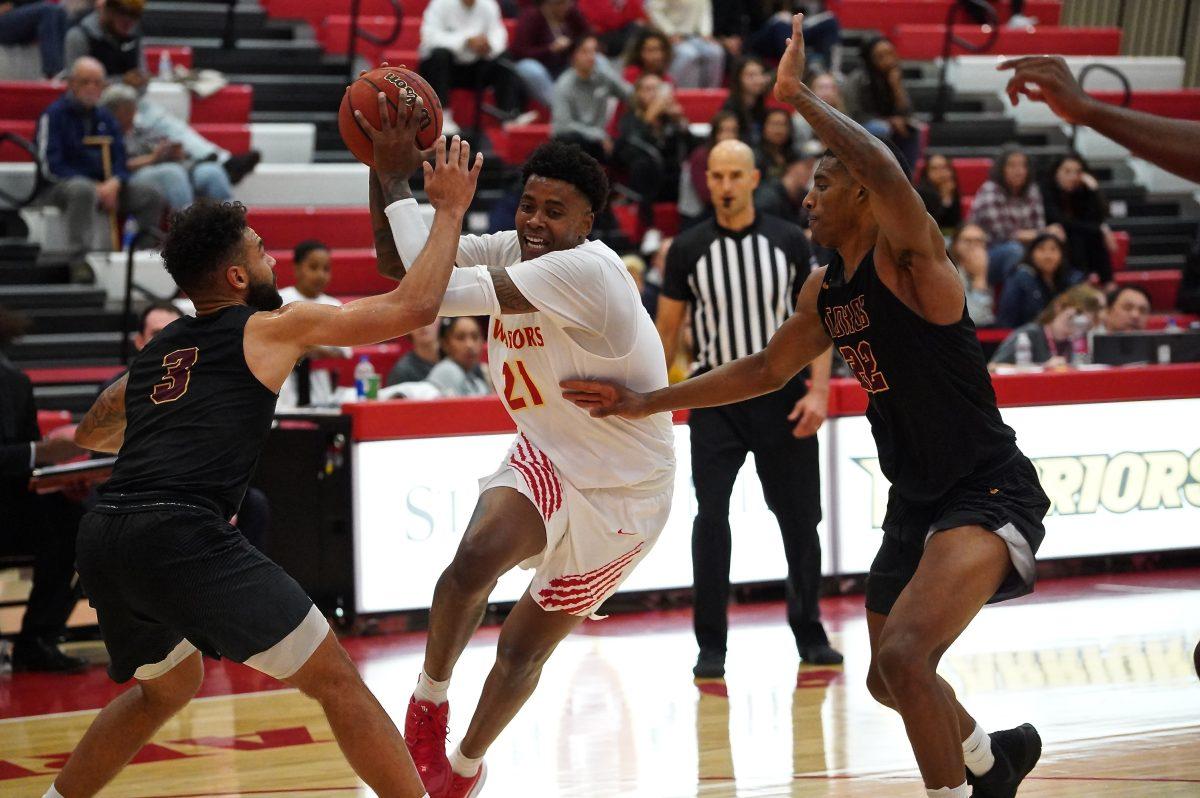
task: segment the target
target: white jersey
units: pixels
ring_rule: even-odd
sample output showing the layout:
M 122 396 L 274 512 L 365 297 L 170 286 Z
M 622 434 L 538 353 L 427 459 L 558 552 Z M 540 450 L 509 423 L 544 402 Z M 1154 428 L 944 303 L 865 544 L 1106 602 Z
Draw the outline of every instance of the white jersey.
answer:
M 516 231 L 479 236 L 461 236 L 456 267 L 440 315 L 488 315 L 488 365 L 494 385 L 520 433 L 546 454 L 566 479 L 579 489 L 624 487 L 663 480 L 673 473 L 675 463 L 671 417 L 664 413 L 635 421 L 616 417 L 596 419 L 563 398 L 559 382 L 574 378 L 613 380 L 641 393 L 667 386 L 665 359 L 657 330 L 643 306 L 634 281 L 616 253 L 602 242 L 592 241 L 522 263 Z M 394 204 L 386 209 L 404 262 L 413 263 L 426 238 L 415 241 L 414 224 L 421 220 L 414 200 Z M 487 267 L 504 267 L 518 289 L 538 311 L 524 314 L 501 314 Z

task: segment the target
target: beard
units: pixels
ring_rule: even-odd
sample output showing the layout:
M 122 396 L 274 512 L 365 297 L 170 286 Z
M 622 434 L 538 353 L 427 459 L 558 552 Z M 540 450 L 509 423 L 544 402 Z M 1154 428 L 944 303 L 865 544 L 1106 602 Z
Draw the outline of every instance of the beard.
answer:
M 250 284 L 246 299 L 248 305 L 260 311 L 270 312 L 279 309 L 283 303 L 282 298 L 276 287 L 273 276 L 270 282 L 258 282 Z

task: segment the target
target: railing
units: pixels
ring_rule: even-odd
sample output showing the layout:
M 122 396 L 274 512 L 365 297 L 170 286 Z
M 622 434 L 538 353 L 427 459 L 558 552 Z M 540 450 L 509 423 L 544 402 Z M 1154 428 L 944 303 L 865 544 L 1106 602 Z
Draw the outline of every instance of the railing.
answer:
M 989 30 L 988 38 L 979 45 L 957 36 L 954 32 L 954 28 L 965 9 L 960 3 L 956 2 L 949 7 L 946 20 L 946 31 L 943 42 L 938 86 L 933 115 L 933 121 L 938 122 L 944 121 L 949 99 L 948 72 L 952 50 L 955 45 L 969 52 L 979 53 L 986 52 L 994 45 L 1000 34 L 999 20 L 995 8 L 988 2 L 977 2 L 973 4 L 977 12 L 987 20 L 985 25 Z
M 132 317 L 132 297 L 134 289 L 156 301 L 164 299 L 145 288 L 136 284 L 133 279 L 134 262 L 137 246 L 143 239 L 150 239 L 157 242 L 157 238 L 148 231 L 140 230 L 128 244 L 121 320 L 120 325 L 121 332 L 120 353 L 120 360 L 123 365 L 128 365 L 131 355 L 131 336 L 135 331 Z
M 394 42 L 400 35 L 402 28 L 404 12 L 400 0 L 389 0 L 393 13 L 393 26 L 389 33 L 381 38 L 370 32 L 359 28 L 358 23 L 361 0 L 352 0 L 351 4 L 347 64 L 347 82 L 352 83 L 357 77 L 355 65 L 357 50 L 357 39 L 361 38 L 379 47 L 384 47 Z
M 33 161 L 35 169 L 35 177 L 33 185 L 28 195 L 23 197 L 11 195 L 0 188 L 0 200 L 10 204 L 14 208 L 19 210 L 29 204 L 44 187 L 44 180 L 42 174 L 42 165 L 36 148 L 34 144 L 20 135 L 10 132 L 0 133 L 0 142 L 9 141 L 26 151 Z
M 1078 83 L 1082 90 L 1086 77 L 1095 71 L 1105 72 L 1115 77 L 1121 83 L 1123 95 L 1120 107 L 1128 107 L 1132 100 L 1132 89 L 1129 79 L 1119 68 L 1103 63 L 1096 62 L 1088 64 L 1082 68 L 1078 76 Z M 1070 140 L 1072 150 L 1076 149 L 1076 141 L 1079 125 L 1075 123 L 1072 127 Z

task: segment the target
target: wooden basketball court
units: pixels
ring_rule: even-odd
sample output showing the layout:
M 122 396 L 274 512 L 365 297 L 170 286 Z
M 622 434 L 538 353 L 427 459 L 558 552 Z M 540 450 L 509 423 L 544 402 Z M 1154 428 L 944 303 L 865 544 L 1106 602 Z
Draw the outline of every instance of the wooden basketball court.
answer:
M 847 654 L 845 669 L 799 669 L 780 604 L 738 608 L 732 616 L 727 680 L 696 685 L 689 674 L 695 651 L 688 612 L 649 613 L 590 622 L 552 657 L 537 693 L 488 755 L 490 777 L 483 796 L 698 798 L 921 796 L 923 792 L 899 717 L 873 703 L 863 686 L 868 660 L 860 596 L 825 602 L 830 637 Z M 1200 684 L 1193 669 L 1192 650 L 1200 636 L 1200 571 L 1177 571 L 1048 582 L 1031 598 L 988 609 L 947 656 L 941 671 L 989 731 L 1031 720 L 1046 743 L 1043 759 L 1019 795 L 1055 797 L 1200 796 Z M 342 759 L 316 704 L 240 666 L 210 662 L 202 696 L 166 727 L 103 795 L 118 798 L 217 796 L 368 796 Z M 98 667 L 78 676 L 0 675 L 0 796 L 40 796 L 99 707 L 117 692 Z M 385 707 L 400 720 L 420 665 L 422 635 L 351 638 L 345 642 Z M 494 653 L 495 629 L 485 629 L 466 652 L 452 684 L 451 742 L 460 737 Z

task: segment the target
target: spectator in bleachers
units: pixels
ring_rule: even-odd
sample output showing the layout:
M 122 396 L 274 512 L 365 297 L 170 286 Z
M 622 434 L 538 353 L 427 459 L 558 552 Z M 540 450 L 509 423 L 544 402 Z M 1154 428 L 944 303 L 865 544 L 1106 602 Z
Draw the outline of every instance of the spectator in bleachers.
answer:
M 951 258 L 958 269 L 964 285 L 967 313 L 977 327 L 989 327 L 996 323 L 994 293 L 988 282 L 987 235 L 978 225 L 966 224 L 954 233 L 949 248 Z
M 653 28 L 642 28 L 631 40 L 623 58 L 624 64 L 622 75 L 624 80 L 631 85 L 642 75 L 647 73 L 656 75 L 668 83 L 673 83 L 669 70 L 673 55 L 670 39 L 663 33 Z
M 925 165 L 917 185 L 918 192 L 928 212 L 932 216 L 944 235 L 951 236 L 962 223 L 962 208 L 957 173 L 950 159 L 943 154 L 931 154 L 926 159 Z
M 445 356 L 430 372 L 426 381 L 438 388 L 444 396 L 454 397 L 487 395 L 492 393 L 492 387 L 480 363 L 484 343 L 479 321 L 473 316 L 442 318 L 440 325 L 439 339 Z
M 62 72 L 64 67 L 64 41 L 68 20 L 66 11 L 58 4 L 44 0 L 7 0 L 0 3 L 0 45 L 19 45 L 37 43 L 39 47 L 42 74 L 49 80 Z
M 1193 241 L 1182 270 L 1177 302 L 1176 303 L 1179 309 L 1185 312 L 1200 315 L 1200 236 L 1197 236 Z
M 641 294 L 643 304 L 652 319 L 656 317 L 658 298 L 661 292 L 667 253 L 674 238 L 660 236 L 656 237 L 646 236 L 643 240 L 641 251 L 647 266 Z
M 632 100 L 618 123 L 618 135 L 614 150 L 614 162 L 626 169 L 628 186 L 640 195 L 639 220 L 644 228 L 653 226 L 653 206 L 655 202 L 675 202 L 678 198 L 681 168 L 692 146 L 692 141 L 683 112 L 670 85 L 654 74 L 644 74 L 637 80 Z
M 585 36 L 576 46 L 571 55 L 571 68 L 564 72 L 556 82 L 552 110 L 552 133 L 554 137 L 577 144 L 586 152 L 606 164 L 611 158 L 615 147 L 607 129 L 610 113 L 610 99 L 625 101 L 632 93 L 632 88 L 598 62 L 598 39 L 594 36 Z
M 901 63 L 894 45 L 886 37 L 876 37 L 865 40 L 860 49 L 863 65 L 849 76 L 844 92 L 847 113 L 876 137 L 892 141 L 904 155 L 908 163 L 906 171 L 911 171 L 920 159 L 920 128 L 913 116 L 913 106 L 904 84 Z
M 1108 292 L 1103 327 L 1108 332 L 1128 332 L 1145 330 L 1152 305 L 1151 296 L 1140 286 L 1127 285 L 1114 288 Z
M 214 161 L 190 162 L 180 144 L 164 138 L 149 129 L 138 124 L 137 115 L 138 99 L 136 91 L 130 86 L 118 83 L 110 85 L 101 96 L 101 103 L 117 120 L 123 132 L 131 183 L 150 185 L 163 194 L 171 210 L 181 210 L 192 204 L 197 196 L 222 201 L 233 198 L 233 190 L 227 172 Z
M 163 195 L 154 187 L 131 182 L 126 160 L 122 130 L 112 114 L 97 105 L 105 84 L 104 67 L 93 58 L 85 56 L 74 61 L 67 83 L 67 91 L 44 111 L 38 120 L 37 141 L 44 177 L 49 181 L 48 200 L 65 214 L 72 279 L 77 282 L 88 282 L 94 277 L 85 257 L 91 247 L 96 209 L 134 216 L 141 231 L 156 239 L 165 203 Z M 101 147 L 86 142 L 91 137 L 107 137 L 110 141 L 111 175 L 106 177 Z
M 796 2 L 792 0 L 762 0 L 758 2 L 742 3 L 714 0 L 714 13 L 726 17 L 730 7 L 739 11 L 739 32 L 742 39 L 741 52 L 755 55 L 773 64 L 782 56 L 792 29 L 792 15 L 798 11 L 804 11 L 803 36 L 808 64 L 819 69 L 833 69 L 836 61 L 835 52 L 840 42 L 840 26 L 834 14 L 816 7 L 824 4 L 813 2 Z M 722 5 L 727 7 L 722 14 Z
M 26 320 L 0 307 L 0 506 L 3 510 L 3 521 L 0 525 L 0 553 L 34 555 L 33 582 L 19 633 L 13 643 L 12 656 L 14 670 L 66 672 L 85 668 L 87 661 L 64 654 L 57 646 L 76 601 L 73 585 L 76 531 L 83 510 L 59 493 L 39 496 L 27 488 L 33 468 L 62 463 L 85 453 L 69 438 L 41 436 L 37 419 L 37 409 L 30 379 L 3 354 L 11 342 L 25 332 Z
M 492 87 L 498 107 L 506 111 L 515 111 L 517 107 L 512 74 L 497 61 L 508 46 L 507 32 L 497 0 L 432 0 L 423 14 L 420 28 L 419 71 L 439 97 L 443 98 L 443 132 L 447 135 L 457 134 L 460 129 L 452 116 L 448 101 L 453 88 L 466 88 L 479 91 Z
M 198 162 L 213 160 L 224 167 L 231 183 L 236 185 L 257 166 L 262 154 L 254 150 L 235 155 L 204 138 L 185 122 L 145 96 L 150 74 L 146 59 L 140 22 L 146 0 L 101 0 L 96 9 L 68 31 L 65 41 L 66 62 L 73 63 L 81 56 L 91 56 L 103 65 L 111 82 L 124 82 L 139 93 L 139 124 L 164 139 L 180 143 L 189 159 Z
M 728 110 L 719 110 L 711 120 L 709 137 L 705 143 L 694 149 L 681 173 L 678 207 L 681 219 L 681 227 L 685 229 L 700 220 L 711 214 L 711 197 L 706 178 L 708 157 L 712 147 L 724 140 L 742 138 L 743 132 L 738 114 Z
M 1112 255 L 1117 251 L 1117 241 L 1107 224 L 1108 208 L 1095 177 L 1089 171 L 1086 163 L 1078 154 L 1070 153 L 1056 158 L 1042 192 L 1047 226 L 1060 225 L 1065 235 L 1069 258 L 1074 265 L 1085 273 L 1096 275 L 1101 284 L 1108 285 L 1113 281 Z
M 350 347 L 319 346 L 311 348 L 298 363 L 281 388 L 277 405 L 279 410 L 310 406 L 328 406 L 336 404 L 336 381 L 328 369 L 312 369 L 312 361 L 316 359 L 349 359 L 354 355 Z M 341 307 L 342 301 L 324 292 L 332 277 L 332 259 L 329 247 L 321 241 L 310 239 L 297 244 L 293 252 L 295 284 L 278 290 L 284 304 L 295 302 L 312 302 Z
M 1024 261 L 1005 282 L 1000 297 L 997 315 L 997 323 L 1003 327 L 1015 328 L 1031 321 L 1050 303 L 1051 299 L 1084 279 L 1083 274 L 1073 269 L 1067 257 L 1065 246 L 1058 236 L 1048 232 L 1044 232 L 1037 235 L 1029 244 Z
M 647 0 L 646 9 L 648 18 L 652 25 L 663 32 L 670 38 L 673 48 L 673 59 L 669 72 L 679 88 L 715 88 L 721 86 L 724 76 L 725 50 L 713 37 L 713 12 L 711 0 Z
M 842 113 L 847 113 L 838 78 L 834 73 L 817 71 L 810 74 L 805 82 L 818 98 Z M 801 115 L 796 115 L 793 121 L 797 129 L 797 135 L 802 139 L 808 141 L 816 140 L 811 127 Z
M 731 76 L 729 97 L 721 108 L 737 114 L 742 130 L 742 138 L 753 145 L 760 141 L 766 114 L 766 98 L 772 86 L 771 78 L 760 60 L 753 57 L 747 57 L 738 61 Z
M 413 348 L 397 361 L 386 377 L 386 385 L 390 386 L 402 383 L 427 381 L 430 372 L 441 359 L 442 355 L 439 344 L 439 321 L 435 321 L 428 325 L 414 329 L 408 336 Z
M 1041 193 L 1032 177 L 1028 156 L 1016 145 L 1005 145 L 993 163 L 988 179 L 982 185 L 974 198 L 969 221 L 982 227 L 989 237 L 989 284 L 1002 285 L 1021 261 L 1028 245 L 1047 226 Z
M 516 61 L 515 68 L 530 96 L 548 109 L 552 105 L 554 81 L 568 67 L 571 48 L 580 38 L 591 33 L 591 27 L 572 0 L 539 0 L 535 7 L 525 9 L 518 18 L 509 53 Z
M 1015 364 L 1017 343 L 1022 334 L 1030 340 L 1031 362 L 1051 367 L 1067 365 L 1072 354 L 1073 336 L 1083 335 L 1098 326 L 1105 302 L 1103 294 L 1089 284 L 1079 284 L 1058 295 L 1031 321 L 1016 328 L 1000 345 L 990 360 L 990 364 Z
M 646 13 L 642 0 L 578 0 L 578 5 L 581 12 L 591 25 L 598 38 L 602 52 L 612 59 L 626 51 L 629 41 L 640 31 L 646 20 Z
M 787 169 L 799 156 L 799 149 L 796 143 L 791 111 L 779 108 L 772 108 L 767 110 L 764 118 L 761 137 L 755 149 L 756 162 L 763 182 L 779 181 Z
M 639 255 L 630 252 L 629 254 L 623 255 L 621 259 L 630 275 L 633 279 L 637 288 L 639 295 L 643 295 L 645 288 L 645 279 L 647 267 L 644 259 Z
M 761 182 L 754 196 L 755 207 L 759 211 L 780 217 L 808 229 L 808 212 L 803 203 L 810 189 L 819 153 L 815 153 L 811 148 L 805 148 L 791 155 L 778 178 Z M 813 244 L 814 252 L 816 255 L 818 247 Z M 818 253 L 818 262 L 827 262 L 822 260 Z

